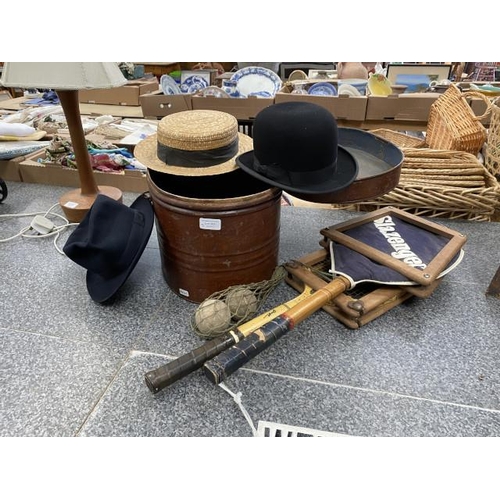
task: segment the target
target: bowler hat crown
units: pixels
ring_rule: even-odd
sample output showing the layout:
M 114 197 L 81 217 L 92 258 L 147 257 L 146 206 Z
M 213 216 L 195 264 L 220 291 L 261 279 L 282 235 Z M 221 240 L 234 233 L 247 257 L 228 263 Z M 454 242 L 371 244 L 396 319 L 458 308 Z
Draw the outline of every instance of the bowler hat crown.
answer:
M 237 164 L 248 173 L 267 183 L 281 188 L 293 193 L 329 193 L 346 187 L 354 181 L 358 170 L 357 163 L 354 157 L 338 144 L 338 131 L 336 119 L 330 112 L 321 106 L 312 103 L 293 101 L 271 105 L 259 112 L 254 121 L 253 128 L 253 150 L 237 157 Z
M 312 172 L 327 168 L 335 168 L 337 159 L 338 133 L 336 120 L 331 113 L 321 106 L 309 103 L 291 102 L 267 107 L 256 116 L 254 124 L 253 135 L 255 156 L 262 165 L 276 165 L 293 172 L 307 171 Z

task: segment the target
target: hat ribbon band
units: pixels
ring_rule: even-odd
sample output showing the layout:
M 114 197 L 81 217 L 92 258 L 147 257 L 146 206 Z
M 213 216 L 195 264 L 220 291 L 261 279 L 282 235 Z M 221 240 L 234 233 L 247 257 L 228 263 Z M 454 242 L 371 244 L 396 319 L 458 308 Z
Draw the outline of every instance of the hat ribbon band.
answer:
M 276 164 L 265 165 L 260 163 L 258 159 L 254 156 L 253 167 L 255 171 L 272 180 L 279 181 L 279 182 L 289 184 L 290 186 L 301 187 L 305 185 L 316 185 L 331 179 L 336 170 L 337 160 L 336 160 L 331 164 L 318 170 L 296 171 L 287 170 Z
M 234 157 L 238 152 L 238 136 L 236 139 L 227 145 L 217 148 L 206 150 L 197 151 L 187 150 L 182 150 L 170 147 L 160 143 L 157 146 L 157 157 L 168 165 L 173 165 L 185 167 L 208 167 L 220 164 Z

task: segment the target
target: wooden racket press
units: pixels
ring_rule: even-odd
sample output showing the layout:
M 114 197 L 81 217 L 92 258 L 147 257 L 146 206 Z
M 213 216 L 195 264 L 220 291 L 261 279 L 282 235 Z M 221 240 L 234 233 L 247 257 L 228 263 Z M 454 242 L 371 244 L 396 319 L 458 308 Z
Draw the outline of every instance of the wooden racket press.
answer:
M 432 279 L 423 279 L 416 273 L 411 273 L 410 278 L 421 284 L 410 286 L 384 285 L 373 283 L 361 283 L 337 296 L 331 303 L 323 306 L 323 310 L 351 329 L 356 329 L 379 317 L 412 297 L 423 298 L 429 297 L 441 282 L 442 278 L 437 277 L 463 245 L 466 239 L 462 234 L 393 207 L 386 207 L 362 217 L 321 230 L 322 239 L 319 243 L 322 248 L 298 259 L 287 262 L 285 266 L 287 273 L 285 282 L 299 292 L 303 291 L 305 285 L 317 290 L 325 286 L 333 278 L 329 272 L 331 262 L 329 249 L 330 241 L 336 241 L 356 250 L 359 242 L 348 237 L 344 232 L 350 228 L 389 215 L 393 215 L 413 224 L 449 238 L 449 242 L 433 262 Z M 386 265 L 387 256 L 380 257 Z M 371 254 L 371 250 L 364 250 Z M 407 265 L 404 272 L 408 272 Z

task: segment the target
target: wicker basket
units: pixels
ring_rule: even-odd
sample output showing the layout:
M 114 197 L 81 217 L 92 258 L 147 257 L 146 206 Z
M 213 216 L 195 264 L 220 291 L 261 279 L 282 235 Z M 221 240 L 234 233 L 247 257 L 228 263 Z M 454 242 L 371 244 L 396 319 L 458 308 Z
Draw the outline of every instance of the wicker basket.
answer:
M 389 129 L 375 129 L 370 131 L 372 133 L 394 144 L 400 148 L 418 148 L 426 146 L 425 140 L 414 137 L 404 133 L 399 132 Z
M 393 206 L 417 215 L 423 216 L 481 221 L 491 221 L 500 205 L 500 185 L 497 180 L 472 154 L 459 151 L 436 150 L 416 148 L 405 148 L 404 152 L 405 158 L 402 165 L 400 180 L 396 188 L 379 198 L 357 204 L 357 210 L 369 211 L 388 206 Z
M 480 151 L 486 140 L 487 131 L 480 121 L 491 113 L 491 102 L 486 96 L 479 92 L 471 91 L 463 92 L 455 85 L 451 85 L 431 106 L 426 131 L 426 144 L 433 149 L 464 151 L 476 154 Z M 487 108 L 484 114 L 480 116 L 475 115 L 467 101 L 466 97 L 478 97 L 486 102 Z
M 492 103 L 491 110 L 491 115 L 486 144 L 485 147 L 485 167 L 495 176 L 500 177 L 500 108 L 498 104 L 500 104 L 500 98 L 496 98 Z

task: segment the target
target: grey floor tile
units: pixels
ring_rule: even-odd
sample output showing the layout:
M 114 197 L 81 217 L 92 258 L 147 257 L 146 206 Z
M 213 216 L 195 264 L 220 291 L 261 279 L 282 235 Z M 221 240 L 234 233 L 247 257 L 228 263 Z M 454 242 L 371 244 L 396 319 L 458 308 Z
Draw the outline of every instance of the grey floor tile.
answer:
M 192 437 L 251 436 L 251 429 L 241 412 L 229 395 L 216 386 L 210 386 L 200 372 L 191 374 L 181 383 L 171 386 L 169 391 L 153 396 L 144 383 L 144 373 L 167 361 L 165 357 L 137 352 L 133 354 L 124 366 L 81 430 L 79 436 L 99 436 Z
M 0 314 L 3 319 L 3 325 L 22 330 L 120 346 L 132 347 L 134 339 L 140 336 L 144 327 L 154 316 L 156 310 L 167 294 L 167 288 L 161 275 L 160 256 L 157 246 L 147 247 L 135 269 L 115 297 L 105 304 L 98 304 L 92 301 L 87 291 L 85 282 L 86 270 L 55 250 L 52 237 L 41 239 L 18 238 L 2 244 L 0 255 L 0 271 L 2 275 L 2 287 L 0 291 Z M 1 213 L 32 213 L 49 208 L 67 188 L 14 183 L 11 205 L 0 206 Z M 15 234 L 31 220 L 27 219 L 9 219 L 1 222 L 0 239 Z M 61 250 L 74 228 L 70 228 L 61 234 L 57 242 Z M 138 193 L 124 193 L 124 202 L 130 204 Z M 150 240 L 157 237 L 152 234 Z
M 16 240 L 0 245 L 0 316 L 2 320 L 0 360 L 0 435 L 71 435 L 81 428 L 80 436 L 251 436 L 251 429 L 231 397 L 220 388 L 212 385 L 200 370 L 153 397 L 143 382 L 144 373 L 169 359 L 159 355 L 179 356 L 204 342 L 190 329 L 190 317 L 197 307 L 171 292 L 162 275 L 159 244 L 155 227 L 140 262 L 116 297 L 106 305 L 93 303 L 85 288 L 85 270 L 56 252 L 51 240 Z M 350 329 L 320 310 L 227 380 L 228 387 L 243 393 L 243 401 L 255 423 L 264 420 L 345 434 L 367 436 L 500 436 L 500 342 L 498 334 L 499 300 L 484 293 L 500 263 L 499 224 L 444 220 L 438 221 L 467 235 L 466 254 L 458 269 L 449 275 L 429 299 L 412 299 L 357 330 Z M 320 230 L 358 215 L 353 212 L 284 207 L 281 212 L 280 264 L 319 249 Z M 0 214 L 45 211 L 69 188 L 9 182 L 9 197 L 0 207 Z M 297 293 L 284 283 L 273 292 L 261 311 L 294 297 Z M 0 239 L 15 233 L 27 220 L 0 219 Z M 139 193 L 124 193 L 124 202 L 130 206 Z M 71 229 L 59 239 L 62 247 Z M 129 359 L 125 353 L 135 350 Z
M 500 411 L 486 411 L 470 407 L 458 406 L 411 398 L 395 394 L 367 391 L 360 388 L 319 384 L 313 381 L 291 379 L 286 377 L 275 377 L 265 374 L 249 373 L 242 370 L 225 383 L 234 393 L 241 392 L 243 404 L 250 414 L 255 426 L 258 420 L 268 421 L 304 427 L 354 436 L 396 436 L 400 437 L 435 436 L 500 436 Z
M 193 303 L 188 302 L 174 294 L 170 293 L 166 297 L 147 326 L 142 332 L 141 336 L 135 340 L 134 346 L 137 350 L 174 356 L 178 356 L 188 351 L 193 349 L 205 341 L 199 338 L 190 325 L 190 318 L 196 309 L 198 305 Z
M 356 436 L 500 436 L 500 412 L 488 411 L 470 407 L 446 404 L 356 388 L 265 374 L 243 369 L 225 384 L 235 394 L 240 392 L 243 406 L 248 413 L 253 425 L 257 428 L 259 420 Z M 242 411 L 230 395 L 219 387 L 210 384 L 200 372 L 196 372 L 155 395 L 150 394 L 143 381 L 144 373 L 169 360 L 159 356 L 136 352 L 122 368 L 82 429 L 79 436 L 252 436 L 252 430 Z
M 0 436 L 74 436 L 103 393 L 126 356 L 126 351 L 86 343 L 76 342 L 48 336 L 18 332 L 8 329 L 0 329 L 0 431 Z
M 32 241 L 18 240 L 4 244 L 0 265 L 3 277 L 0 307 L 0 314 L 3 319 L 3 325 L 18 329 L 113 345 L 131 347 L 134 339 L 141 335 L 143 327 L 154 317 L 155 312 L 168 293 L 158 266 L 159 255 L 157 250 L 147 248 L 131 275 L 114 298 L 103 304 L 95 303 L 89 296 L 85 282 L 86 270 L 57 252 L 48 239 Z M 4 259 L 8 251 L 9 257 Z
M 404 394 L 413 396 L 479 406 L 494 409 L 500 409 L 500 343 L 496 318 L 500 317 L 500 300 L 487 298 L 458 284 L 445 282 L 427 299 L 412 299 L 355 331 L 351 330 L 322 311 L 316 313 L 248 363 L 247 367 L 281 374 Z M 469 309 L 467 314 L 456 315 L 465 308 Z

